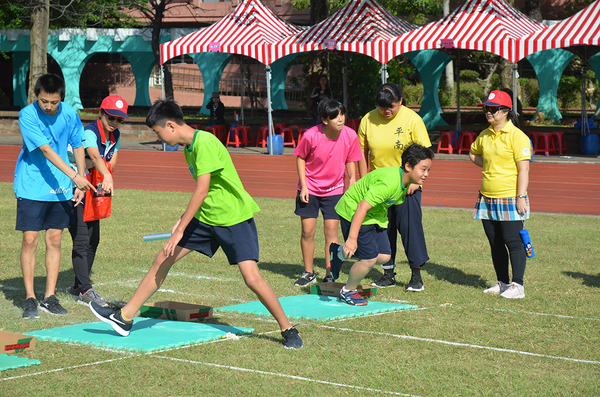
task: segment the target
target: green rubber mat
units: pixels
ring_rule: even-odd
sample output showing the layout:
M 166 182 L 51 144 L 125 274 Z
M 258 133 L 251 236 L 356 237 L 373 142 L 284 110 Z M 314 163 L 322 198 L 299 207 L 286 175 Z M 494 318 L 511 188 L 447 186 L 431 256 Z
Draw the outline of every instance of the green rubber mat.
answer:
M 23 367 L 42 364 L 39 360 L 27 358 L 4 354 L 0 354 L 0 372 L 9 369 L 13 369 Z
M 297 319 L 311 319 L 319 321 L 325 321 L 345 318 L 362 316 L 384 312 L 412 309 L 418 308 L 418 306 L 412 305 L 369 301 L 367 305 L 363 306 L 352 306 L 348 304 L 340 302 L 335 297 L 320 295 L 311 294 L 307 295 L 301 295 L 278 298 L 288 318 Z M 214 308 L 215 312 L 221 311 L 243 313 L 270 316 L 270 312 L 258 301 L 229 306 Z
M 252 333 L 254 329 L 215 324 L 207 324 L 203 323 L 174 321 L 136 317 L 129 336 L 123 337 L 114 331 L 110 325 L 103 322 L 85 323 L 25 333 L 41 340 L 47 340 L 79 344 L 88 344 L 109 349 L 148 352 L 166 349 L 219 339 L 225 337 L 228 333 L 239 335 Z

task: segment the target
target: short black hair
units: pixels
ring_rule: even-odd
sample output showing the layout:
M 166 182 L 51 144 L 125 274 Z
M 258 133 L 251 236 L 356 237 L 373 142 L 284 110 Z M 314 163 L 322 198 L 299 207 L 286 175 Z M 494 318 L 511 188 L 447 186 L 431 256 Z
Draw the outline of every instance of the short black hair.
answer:
M 376 95 L 376 102 L 377 106 L 387 109 L 392 107 L 394 103 L 399 103 L 403 98 L 401 89 L 396 85 L 392 83 L 383 83 L 378 89 Z
M 321 120 L 331 120 L 337 118 L 339 114 L 346 115 L 346 109 L 343 104 L 336 100 L 332 99 L 328 99 L 326 100 L 321 100 L 318 105 L 318 114 Z
M 165 127 L 167 121 L 172 121 L 179 125 L 183 125 L 185 124 L 183 112 L 178 104 L 172 100 L 157 100 L 152 106 L 148 112 L 146 119 L 146 124 L 150 129 L 157 125 L 163 128 Z
M 414 168 L 420 161 L 424 160 L 429 159 L 433 160 L 434 154 L 432 150 L 421 145 L 414 143 L 406 148 L 402 154 L 402 168 L 406 171 L 404 168 L 407 163 Z
M 34 87 L 34 93 L 37 97 L 43 91 L 47 93 L 52 94 L 59 93 L 61 97 L 61 100 L 63 100 L 65 96 L 65 82 L 59 75 L 51 73 L 47 73 L 39 77 Z

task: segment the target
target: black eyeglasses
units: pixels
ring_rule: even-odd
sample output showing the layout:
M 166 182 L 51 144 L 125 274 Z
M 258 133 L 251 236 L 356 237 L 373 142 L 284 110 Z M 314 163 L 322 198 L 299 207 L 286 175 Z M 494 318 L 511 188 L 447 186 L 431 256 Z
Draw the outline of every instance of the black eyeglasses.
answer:
M 485 106 L 483 106 L 483 109 L 484 113 L 488 113 L 488 112 L 492 114 L 492 115 L 496 114 L 499 110 L 501 110 L 499 106 L 495 107 Z
M 122 118 L 108 115 L 107 117 L 109 121 L 117 121 L 117 123 L 122 124 L 124 121 L 124 119 Z

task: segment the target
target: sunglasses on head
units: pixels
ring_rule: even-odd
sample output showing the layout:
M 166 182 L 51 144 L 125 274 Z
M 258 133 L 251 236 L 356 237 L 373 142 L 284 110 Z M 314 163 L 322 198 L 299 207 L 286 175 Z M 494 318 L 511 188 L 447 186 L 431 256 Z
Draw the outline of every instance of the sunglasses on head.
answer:
M 111 115 L 107 115 L 108 120 L 111 121 L 116 121 L 121 124 L 124 122 L 124 118 L 112 116 Z
M 496 114 L 499 110 L 506 110 L 506 108 L 505 107 L 497 106 L 492 107 L 490 106 L 483 106 L 483 109 L 484 113 L 491 113 L 492 115 Z

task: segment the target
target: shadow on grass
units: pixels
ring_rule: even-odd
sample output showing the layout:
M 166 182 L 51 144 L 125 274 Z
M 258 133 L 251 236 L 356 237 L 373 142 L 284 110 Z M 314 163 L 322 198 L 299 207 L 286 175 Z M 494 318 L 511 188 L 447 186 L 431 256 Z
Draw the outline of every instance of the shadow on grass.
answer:
M 12 301 L 14 306 L 18 307 L 22 307 L 26 299 L 26 293 L 22 277 L 17 277 L 0 280 L 0 289 L 7 301 Z M 72 269 L 59 271 L 56 287 L 56 294 L 67 293 L 67 288 L 72 286 L 74 281 L 74 273 Z M 44 299 L 46 280 L 46 276 L 34 276 L 34 291 L 38 300 Z
M 591 275 L 583 273 L 577 272 L 565 271 L 562 273 L 574 279 L 580 279 L 585 286 L 600 288 L 600 273 L 597 275 Z
M 431 262 L 429 262 L 421 269 L 440 280 L 446 281 L 455 284 L 476 288 L 487 288 L 486 280 L 479 275 L 467 274 L 459 269 L 448 267 Z
M 304 270 L 304 265 L 302 264 L 279 263 L 267 262 L 259 262 L 258 266 L 261 271 L 267 271 L 285 276 L 296 281 L 302 274 Z M 314 258 L 313 263 L 313 271 L 316 271 L 318 278 L 321 278 L 325 276 L 325 258 Z

